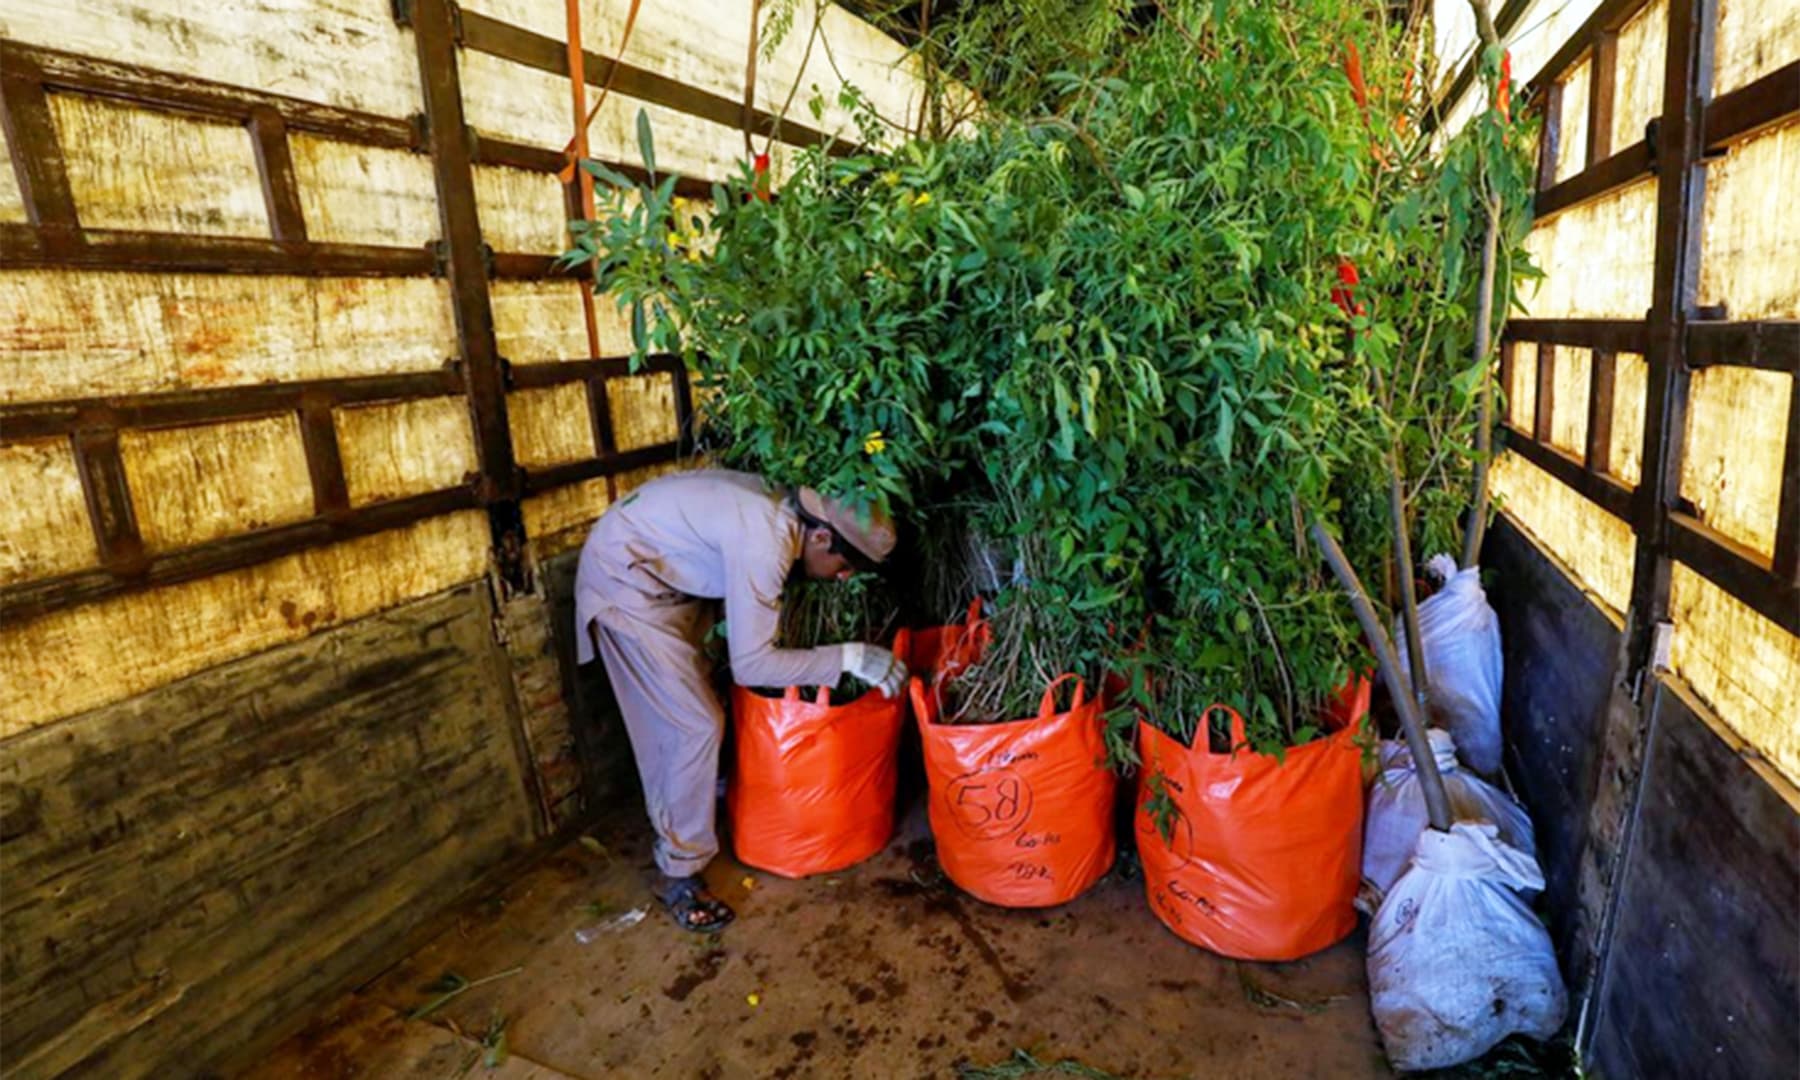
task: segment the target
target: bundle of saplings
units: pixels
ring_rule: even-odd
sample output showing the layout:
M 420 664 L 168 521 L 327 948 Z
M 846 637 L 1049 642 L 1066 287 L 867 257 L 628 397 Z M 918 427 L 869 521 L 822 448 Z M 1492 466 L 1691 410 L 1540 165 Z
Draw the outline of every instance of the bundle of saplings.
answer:
M 698 241 L 672 245 L 673 180 L 658 177 L 647 122 L 641 132 L 646 184 L 591 166 L 610 185 L 599 222 L 577 228 L 577 257 L 595 259 L 601 287 L 632 309 L 640 349 L 679 352 L 701 377 L 722 461 L 895 512 L 957 504 L 960 528 L 1011 560 L 1005 581 L 992 581 L 983 655 L 946 680 L 929 704 L 937 728 L 981 727 L 1070 712 L 1111 673 L 1126 678 L 1108 749 L 1128 759 L 1135 717 L 1165 742 L 1148 790 L 1182 757 L 1247 750 L 1278 765 L 1315 746 L 1334 763 L 1314 802 L 1341 797 L 1367 701 L 1368 650 L 1347 597 L 1326 574 L 1310 526 L 1336 537 L 1350 561 L 1410 589 L 1404 539 L 1441 539 L 1465 503 L 1488 364 L 1471 347 L 1482 280 L 1502 311 L 1524 273 L 1522 216 L 1507 214 L 1487 261 L 1487 158 L 1521 151 L 1528 133 L 1475 125 L 1434 154 L 1419 133 L 1423 100 L 1403 76 L 1421 30 L 1344 0 L 1296 0 L 1280 5 L 1162 0 L 1151 11 L 1106 4 L 1071 5 L 1070 40 L 1034 45 L 1051 65 L 997 64 L 985 86 L 979 50 L 943 23 L 953 69 L 993 106 L 945 139 L 918 138 L 847 158 L 809 150 L 771 201 L 751 169 L 716 189 L 710 216 L 680 223 Z
M 877 574 L 856 574 L 844 581 L 793 581 L 784 589 L 776 643 L 779 648 L 800 649 L 851 642 L 885 642 L 891 639 L 898 617 L 898 607 L 891 591 Z M 849 704 L 869 692 L 869 685 L 846 671 L 836 686 L 828 688 L 831 705 Z M 787 688 L 757 688 L 757 692 L 772 697 L 781 697 Z M 801 695 L 809 701 L 816 698 L 819 687 L 800 687 Z

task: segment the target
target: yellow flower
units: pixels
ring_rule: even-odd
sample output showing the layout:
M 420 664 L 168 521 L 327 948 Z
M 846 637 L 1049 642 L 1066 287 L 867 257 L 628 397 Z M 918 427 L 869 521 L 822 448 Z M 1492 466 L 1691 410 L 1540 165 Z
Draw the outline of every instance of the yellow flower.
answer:
M 929 192 L 921 191 L 915 197 L 912 203 L 916 206 L 923 206 L 928 205 L 931 201 L 931 196 Z
M 898 173 L 892 170 L 883 173 L 881 178 L 883 183 L 888 187 L 896 186 L 900 181 L 900 177 Z
M 883 431 L 877 430 L 870 433 L 866 438 L 863 447 L 865 454 L 872 456 L 882 453 L 887 445 Z
M 672 231 L 667 234 L 665 241 L 668 247 L 672 249 L 679 248 L 682 244 L 682 236 L 677 232 Z
M 750 1006 L 755 1007 L 759 1005 L 761 1000 L 760 994 L 752 992 L 746 995 L 747 1002 Z

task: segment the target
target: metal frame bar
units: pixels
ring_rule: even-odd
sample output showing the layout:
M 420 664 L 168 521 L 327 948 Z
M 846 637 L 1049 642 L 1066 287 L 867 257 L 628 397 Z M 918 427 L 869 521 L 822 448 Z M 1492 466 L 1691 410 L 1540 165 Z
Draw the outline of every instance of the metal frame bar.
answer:
M 497 348 L 489 290 L 488 249 L 483 240 L 474 185 L 472 144 L 464 115 L 456 44 L 458 35 L 456 12 L 449 0 L 412 0 L 409 12 L 424 95 L 427 139 L 437 188 L 439 213 L 460 359 L 463 368 L 481 478 L 478 492 L 488 512 L 498 573 L 507 587 L 523 590 L 529 587 L 521 506 L 521 474 L 515 460 L 507 412 L 505 364 Z
M 1503 335 L 1502 377 L 1510 387 L 1513 342 L 1540 344 L 1534 432 L 1506 425 L 1506 445 L 1606 511 L 1632 524 L 1637 537 L 1633 594 L 1627 621 L 1629 674 L 1645 670 L 1655 625 L 1667 619 L 1672 562 L 1680 561 L 1789 632 L 1800 635 L 1800 389 L 1790 405 L 1774 556 L 1770 559 L 1705 526 L 1678 495 L 1691 371 L 1714 365 L 1740 366 L 1800 375 L 1800 322 L 1785 320 L 1728 322 L 1695 305 L 1706 158 L 1800 114 L 1800 61 L 1709 102 L 1716 0 L 1671 0 L 1662 112 L 1647 138 L 1612 154 L 1610 132 L 1615 93 L 1618 31 L 1644 7 L 1643 0 L 1620 0 L 1602 5 L 1532 81 L 1533 100 L 1555 113 L 1562 79 L 1576 64 L 1594 62 L 1585 169 L 1555 183 L 1553 161 L 1560 117 L 1547 116 L 1535 211 L 1541 219 L 1614 192 L 1646 175 L 1659 174 L 1653 306 L 1644 320 L 1559 319 L 1511 321 Z M 1642 483 L 1631 489 L 1608 474 L 1617 353 L 1642 353 L 1649 368 Z M 1592 349 L 1587 444 L 1580 458 L 1551 445 L 1556 346 Z
M 1722 151 L 1735 142 L 1744 140 L 1800 115 L 1800 59 L 1782 68 L 1712 101 L 1706 106 L 1703 125 L 1708 153 Z

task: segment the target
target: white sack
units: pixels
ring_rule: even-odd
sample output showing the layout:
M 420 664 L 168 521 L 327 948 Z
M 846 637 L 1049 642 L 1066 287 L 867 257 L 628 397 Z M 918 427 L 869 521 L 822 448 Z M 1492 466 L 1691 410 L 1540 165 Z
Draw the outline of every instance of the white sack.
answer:
M 1366 883 L 1374 889 L 1377 899 L 1394 885 L 1404 871 L 1428 822 L 1423 790 L 1408 747 L 1403 740 L 1383 741 L 1380 752 L 1381 769 L 1368 798 L 1361 872 Z M 1427 732 L 1455 822 L 1487 821 L 1499 827 L 1499 840 L 1527 855 L 1536 855 L 1532 827 L 1528 814 L 1504 792 L 1458 766 L 1454 737 L 1447 731 L 1432 728 Z
M 1540 890 L 1544 883 L 1534 858 L 1500 843 L 1495 825 L 1457 823 L 1448 834 L 1427 830 L 1420 838 L 1411 866 L 1393 886 L 1371 925 L 1367 963 L 1374 1018 L 1391 1063 L 1401 1070 L 1439 1069 L 1475 1059 L 1514 1032 L 1545 1040 L 1561 1029 L 1567 1008 L 1566 994 L 1547 931 L 1520 897 L 1519 890 Z
M 1442 588 L 1419 605 L 1420 636 L 1425 656 L 1433 722 L 1446 724 L 1465 763 L 1484 776 L 1498 775 L 1501 765 L 1500 701 L 1503 676 L 1503 660 L 1498 618 L 1487 601 L 1476 566 L 1459 571 L 1452 556 L 1440 554 L 1428 561 L 1426 569 L 1446 582 Z M 1404 627 L 1395 627 L 1400 670 L 1410 680 L 1410 664 Z

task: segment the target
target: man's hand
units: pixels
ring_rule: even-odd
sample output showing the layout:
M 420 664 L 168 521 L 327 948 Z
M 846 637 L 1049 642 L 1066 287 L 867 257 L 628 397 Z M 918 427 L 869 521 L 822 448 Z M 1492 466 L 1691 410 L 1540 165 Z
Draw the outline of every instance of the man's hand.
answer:
M 844 646 L 843 671 L 879 688 L 885 697 L 891 699 L 900 693 L 905 684 L 908 672 L 904 663 L 890 650 L 873 644 L 851 643 Z

